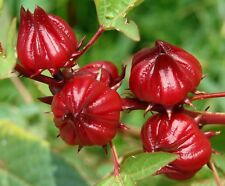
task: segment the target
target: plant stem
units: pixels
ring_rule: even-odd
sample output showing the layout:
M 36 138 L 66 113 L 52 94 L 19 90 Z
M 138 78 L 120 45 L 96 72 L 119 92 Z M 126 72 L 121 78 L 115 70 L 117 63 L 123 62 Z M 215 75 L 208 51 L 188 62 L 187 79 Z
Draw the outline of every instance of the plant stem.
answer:
M 24 85 L 18 77 L 14 77 L 10 78 L 10 79 L 21 95 L 24 100 L 26 104 L 29 104 L 33 102 L 33 99 L 31 95 Z
M 217 186 L 222 186 L 222 184 L 219 176 L 215 166 L 213 162 L 212 161 L 211 159 L 208 164 L 209 167 L 212 171 L 214 178 L 216 182 Z
M 149 103 L 141 101 L 136 98 L 122 98 L 122 110 L 126 110 L 130 111 L 135 110 L 145 110 L 145 112 L 152 111 L 161 112 L 166 112 L 166 110 L 162 105 Z M 143 114 L 145 115 L 147 113 Z
M 60 87 L 61 83 L 59 82 L 58 82 L 52 78 L 50 78 L 50 77 L 39 74 L 34 76 L 31 75 L 33 74 L 28 73 L 21 65 L 17 64 L 16 63 L 15 69 L 16 71 L 25 77 L 41 82 L 49 85 L 52 85 Z
M 211 112 L 202 111 L 202 112 L 197 111 L 193 111 L 187 110 L 184 109 L 184 112 L 192 117 L 202 116 L 199 118 L 199 122 L 204 125 L 209 124 L 225 124 L 225 113 Z
M 145 108 L 149 105 L 145 102 L 140 102 L 138 99 L 134 98 L 123 98 L 122 101 L 122 110 L 140 110 L 147 109 Z
M 117 152 L 113 143 L 112 142 L 111 140 L 109 143 L 111 151 L 113 157 L 114 167 L 114 176 L 119 176 L 120 172 L 120 166 L 118 158 Z
M 53 76 L 54 80 L 61 81 L 65 80 L 64 79 L 64 76 L 62 72 L 60 70 L 54 75 Z
M 103 33 L 105 31 L 103 26 L 101 25 L 100 25 L 98 30 L 97 31 L 87 44 L 83 47 L 83 49 L 77 52 L 76 51 L 72 57 L 73 58 L 76 60 L 81 56 L 91 47 L 92 47 L 92 46 L 99 38 Z
M 217 93 L 205 93 L 193 96 L 191 99 L 191 101 L 199 100 L 211 98 L 225 97 L 225 92 L 219 92 Z
M 224 124 L 225 126 L 225 113 L 212 112 L 202 111 L 192 111 L 184 109 L 183 108 L 183 112 L 189 115 L 194 118 L 198 116 L 202 116 L 200 117 L 199 118 L 199 122 L 204 125 L 209 124 Z M 134 98 L 126 98 L 122 99 L 122 110 L 142 110 L 146 109 L 148 105 L 144 102 L 140 102 L 140 101 Z M 151 110 L 153 111 L 162 112 L 163 110 L 164 109 L 159 106 L 161 105 L 153 105 L 152 109 Z
M 44 97 L 38 98 L 38 100 L 44 103 L 51 105 L 53 98 L 53 96 L 48 96 Z

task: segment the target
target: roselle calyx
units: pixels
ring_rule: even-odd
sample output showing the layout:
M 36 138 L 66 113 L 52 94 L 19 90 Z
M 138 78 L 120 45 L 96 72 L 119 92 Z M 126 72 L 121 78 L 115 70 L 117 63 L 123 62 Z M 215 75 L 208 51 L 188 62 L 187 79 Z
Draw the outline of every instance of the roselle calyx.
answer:
M 113 89 L 117 89 L 121 85 L 123 78 L 124 80 L 125 74 L 126 66 L 122 66 L 122 70 L 120 75 L 118 72 L 118 70 L 117 68 L 112 62 L 106 61 L 96 61 L 88 64 L 79 69 L 80 70 L 76 73 L 79 74 L 89 74 L 94 77 L 98 79 L 105 84 Z
M 120 74 L 118 72 L 116 65 L 109 61 L 105 61 L 101 60 L 103 61 L 95 61 L 88 64 L 82 67 L 76 66 L 76 68 L 70 69 L 64 69 L 62 73 L 64 77 L 64 78 L 69 79 L 75 76 L 90 76 L 94 78 L 103 83 L 112 89 L 116 90 L 117 89 L 119 88 L 121 84 L 123 79 L 124 79 L 125 75 L 126 66 L 122 66 L 122 70 Z
M 66 84 L 54 97 L 52 103 L 52 109 L 54 116 L 54 120 L 57 127 L 59 128 L 60 136 L 65 142 L 71 145 L 87 146 L 96 145 L 104 146 L 112 140 L 116 134 L 119 127 L 120 121 L 120 112 L 122 108 L 122 103 L 121 99 L 119 95 L 116 91 L 111 89 L 102 82 L 98 81 L 91 76 L 86 76 L 82 75 L 80 76 L 76 76 L 68 82 Z
M 117 68 L 114 64 L 108 61 L 95 61 L 97 62 L 93 62 L 86 65 L 79 70 L 81 72 L 88 73 L 88 72 L 92 74 L 97 77 L 98 75 L 99 73 L 100 75 L 100 81 L 103 82 L 109 86 L 118 78 L 119 78 L 119 76 Z
M 160 104 L 166 107 L 171 107 L 183 101 L 187 96 L 189 92 L 195 91 L 202 77 L 202 69 L 200 64 L 196 58 L 189 53 L 182 49 L 172 45 L 163 41 L 156 41 L 154 48 L 146 48 L 141 50 L 135 54 L 133 58 L 130 78 L 129 83 L 130 88 L 133 93 L 141 100 L 157 104 Z
M 170 119 L 168 118 L 167 114 L 157 114 L 148 119 L 142 128 L 141 135 L 144 151 L 149 152 L 154 152 L 161 151 L 178 154 L 178 158 L 174 161 L 168 165 L 162 168 L 158 172 L 158 174 L 164 174 L 173 179 L 183 180 L 190 178 L 195 175 L 196 172 L 201 169 L 204 165 L 208 163 L 210 159 L 212 151 L 210 142 L 207 138 L 211 136 L 206 133 L 205 135 L 198 127 L 198 123 L 194 119 L 187 115 L 183 113 L 173 113 Z
M 47 14 L 44 10 L 39 7 L 36 7 L 33 14 L 29 10 L 25 10 L 22 6 L 20 17 L 20 24 L 17 43 L 17 49 L 18 57 L 22 65 L 29 73 L 34 75 L 40 73 L 44 70 L 50 71 L 53 75 L 57 73 L 60 68 L 74 65 L 71 59 L 72 54 L 76 51 L 77 47 L 77 41 L 75 35 L 69 25 L 65 21 L 58 17 L 54 15 Z

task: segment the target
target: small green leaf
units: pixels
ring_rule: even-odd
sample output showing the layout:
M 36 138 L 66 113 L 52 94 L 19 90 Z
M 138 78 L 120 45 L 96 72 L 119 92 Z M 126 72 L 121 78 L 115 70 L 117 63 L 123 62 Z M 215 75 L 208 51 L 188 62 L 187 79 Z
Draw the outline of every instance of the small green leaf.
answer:
M 117 19 L 115 22 L 115 26 L 116 30 L 121 32 L 123 33 L 132 39 L 136 41 L 139 41 L 140 39 L 138 28 L 134 21 L 129 21 L 122 19 Z
M 130 156 L 129 158 L 125 160 L 121 167 L 121 172 L 129 175 L 134 180 L 139 180 L 147 177 L 152 175 L 153 174 L 162 167 L 166 165 L 176 159 L 177 155 L 169 153 L 161 152 L 157 152 L 155 153 L 144 153 L 138 154 L 134 156 Z
M 140 38 L 138 28 L 136 24 L 132 21 L 128 21 L 126 17 L 130 10 L 131 10 L 136 6 L 140 4 L 144 0 L 95 0 L 95 3 L 100 24 L 107 30 L 117 30 L 122 32 L 126 35 L 132 39 L 139 42 Z
M 97 184 L 97 186 L 133 186 L 136 184 L 133 181 L 128 175 L 124 174 L 120 174 L 120 176 L 114 177 L 116 176 L 112 176 L 108 177 L 100 182 L 100 183 Z
M 8 34 L 6 46 L 6 50 L 0 51 L 0 79 L 7 78 L 11 76 L 12 69 L 14 68 L 16 61 L 15 45 L 16 27 L 16 18 L 14 18 L 11 23 Z

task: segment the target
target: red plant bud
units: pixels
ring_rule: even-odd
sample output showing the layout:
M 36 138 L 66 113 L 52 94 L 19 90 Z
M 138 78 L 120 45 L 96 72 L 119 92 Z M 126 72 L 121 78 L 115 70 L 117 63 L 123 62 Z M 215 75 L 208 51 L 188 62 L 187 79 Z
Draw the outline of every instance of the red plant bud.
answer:
M 162 41 L 157 41 L 154 48 L 149 49 L 147 48 L 141 50 L 134 55 L 133 60 L 130 78 L 130 88 L 136 96 L 140 99 L 145 101 L 164 105 L 166 107 L 170 107 L 184 100 L 189 92 L 195 90 L 197 86 L 200 82 L 202 75 L 202 71 L 200 63 L 190 54 L 182 49 Z
M 119 78 L 119 76 L 118 71 L 116 66 L 112 63 L 107 61 L 97 61 L 86 65 L 83 67 L 79 69 L 79 73 L 85 73 L 83 74 L 89 73 L 93 75 L 94 77 L 98 77 L 100 74 L 100 81 L 105 83 L 105 84 L 109 86 L 115 83 L 113 82 Z
M 206 136 L 199 130 L 198 125 L 194 119 L 189 116 L 182 113 L 173 113 L 170 120 L 166 114 L 158 114 L 151 117 L 145 124 L 142 129 L 141 133 L 141 137 L 143 144 L 144 150 L 147 152 L 166 151 L 164 152 L 174 153 L 178 155 L 178 159 L 171 163 L 167 166 L 158 171 L 158 173 L 162 173 L 173 179 L 186 179 L 192 177 L 201 167 L 209 162 L 210 158 L 212 152 L 210 143 Z
M 69 144 L 74 145 L 84 146 L 95 145 L 104 145 L 108 143 L 116 134 L 117 130 L 119 126 L 120 112 L 122 107 L 122 102 L 120 97 L 116 91 L 111 89 L 103 83 L 98 81 L 91 76 L 85 76 L 76 76 L 68 82 L 66 84 L 61 91 L 54 96 L 52 104 L 52 109 L 56 126 L 59 128 L 61 138 Z
M 25 11 L 24 8 L 21 8 L 21 21 L 18 36 L 17 45 L 17 49 L 18 57 L 21 63 L 26 70 L 35 75 L 39 73 L 44 70 L 49 70 L 53 74 L 57 73 L 60 68 L 73 65 L 70 59 L 72 54 L 77 48 L 77 42 L 74 34 L 72 30 L 68 24 L 60 18 L 56 16 L 47 14 L 44 10 L 39 7 L 36 7 L 33 15 L 29 10 Z
M 111 79 L 115 79 L 119 77 L 118 71 L 116 66 L 111 62 L 107 61 L 98 61 L 94 62 L 91 62 L 93 63 L 88 64 L 81 68 L 82 69 L 96 69 L 94 68 L 99 69 L 103 69 L 107 71 Z
M 96 61 L 84 66 L 85 67 L 80 68 L 75 74 L 80 75 L 88 75 L 92 76 L 98 80 L 104 83 L 112 89 L 117 90 L 121 85 L 123 78 L 124 80 L 126 69 L 126 65 L 122 66 L 122 70 L 120 75 L 119 76 L 117 68 L 113 63 L 106 61 Z

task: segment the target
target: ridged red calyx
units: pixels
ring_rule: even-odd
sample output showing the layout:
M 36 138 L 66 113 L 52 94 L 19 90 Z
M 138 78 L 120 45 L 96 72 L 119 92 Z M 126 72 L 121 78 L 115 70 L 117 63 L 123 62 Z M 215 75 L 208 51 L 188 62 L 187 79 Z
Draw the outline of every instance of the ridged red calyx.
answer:
M 22 6 L 21 11 L 20 19 L 21 21 L 19 29 L 17 44 L 17 49 L 18 57 L 23 67 L 31 74 L 37 74 L 45 70 L 49 70 L 53 74 L 57 73 L 60 68 L 72 65 L 71 59 L 71 55 L 76 51 L 77 47 L 77 43 L 75 35 L 69 25 L 65 21 L 58 17 L 54 15 L 47 14 L 44 10 L 37 6 L 33 14 L 28 10 L 26 11 Z
M 56 125 L 59 129 L 61 138 L 69 144 L 74 145 L 84 146 L 95 145 L 99 145 L 103 146 L 110 142 L 116 134 L 117 130 L 119 127 L 120 113 L 122 106 L 122 102 L 120 97 L 116 91 L 111 89 L 103 83 L 98 81 L 91 76 L 85 76 L 76 76 L 68 82 L 66 84 L 59 93 L 54 96 L 52 104 L 52 109 L 54 116 L 54 120 Z
M 146 48 L 141 50 L 134 55 L 132 65 L 131 73 L 129 83 L 131 91 L 141 100 L 153 103 L 160 104 L 164 105 L 166 107 L 170 107 L 174 105 L 183 101 L 186 97 L 189 92 L 194 91 L 200 82 L 202 75 L 202 71 L 201 66 L 197 59 L 183 49 L 177 47 L 165 42 L 161 41 L 156 41 L 154 48 Z
M 99 74 L 100 72 L 100 81 L 105 83 L 106 85 L 111 86 L 115 81 L 119 79 L 119 76 L 117 68 L 114 64 L 108 61 L 97 61 L 86 65 L 78 70 L 80 71 L 78 72 L 85 73 L 83 74 L 89 73 L 93 75 L 95 77 L 97 77 Z
M 158 171 L 158 173 L 162 173 L 166 175 L 171 178 L 180 180 L 189 178 L 193 176 L 201 167 L 209 162 L 212 152 L 210 143 L 206 135 L 199 130 L 198 124 L 194 119 L 189 116 L 182 113 L 173 113 L 169 121 L 167 114 L 158 114 L 151 117 L 145 124 L 142 129 L 141 133 L 141 137 L 144 149 L 146 152 L 150 152 L 163 151 L 177 154 L 179 158 L 165 167 Z

